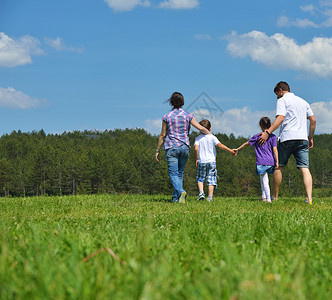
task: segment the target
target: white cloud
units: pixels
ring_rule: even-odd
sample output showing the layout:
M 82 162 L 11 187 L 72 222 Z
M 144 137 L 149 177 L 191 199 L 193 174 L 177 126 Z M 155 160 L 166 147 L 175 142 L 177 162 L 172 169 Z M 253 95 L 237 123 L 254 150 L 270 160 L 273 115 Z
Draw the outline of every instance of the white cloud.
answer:
M 331 119 L 332 121 L 332 101 L 328 101 L 330 102 L 318 102 L 311 104 L 311 107 L 314 113 L 317 120 L 316 131 L 318 133 L 332 133 L 332 124 Z
M 332 0 L 320 0 L 319 3 L 320 6 L 325 7 L 332 7 Z
M 161 119 L 151 120 L 152 119 L 145 120 L 145 130 L 152 134 L 159 135 L 161 131 L 162 125 L 162 119 L 160 118 Z
M 16 40 L 8 36 L 4 33 L 0 31 L 0 67 L 14 67 L 18 66 L 32 63 L 32 55 L 41 55 L 44 53 L 42 49 L 39 48 L 40 42 L 35 38 L 27 35 L 20 38 Z
M 284 15 L 282 15 L 278 18 L 277 23 L 277 25 L 280 27 L 289 27 L 290 25 L 290 21 L 288 17 Z
M 253 31 L 239 36 L 235 31 L 225 39 L 228 40 L 227 49 L 233 57 L 242 57 L 250 56 L 252 60 L 263 64 L 268 67 L 276 69 L 293 70 L 303 72 L 313 76 L 328 78 L 332 78 L 332 38 L 316 37 L 311 41 L 302 45 L 297 44 L 295 40 L 287 37 L 280 32 L 268 37 L 265 33 L 257 31 Z
M 211 116 L 211 113 L 207 110 L 205 111 L 201 110 L 192 112 L 197 120 L 199 121 L 204 118 L 210 119 L 213 133 L 224 133 L 228 135 L 232 133 L 237 137 L 242 136 L 247 138 L 259 132 L 260 132 L 259 122 L 260 118 L 266 116 L 270 118 L 272 123 L 275 118 L 275 111 L 264 111 L 252 110 L 246 106 L 241 108 L 237 108 L 226 110 L 221 117 L 215 116 Z M 316 134 L 328 133 L 332 133 L 332 122 L 330 121 L 332 118 L 332 101 L 327 102 L 318 102 L 311 104 L 311 107 L 317 120 Z M 145 129 L 152 134 L 160 135 L 162 119 L 152 120 L 145 120 Z M 275 133 L 278 137 L 279 133 L 279 129 L 278 128 Z
M 283 15 L 279 17 L 277 21 L 277 25 L 280 27 L 289 27 L 294 26 L 300 28 L 306 28 L 308 27 L 319 28 L 320 26 L 316 24 L 312 21 L 308 19 L 300 19 L 292 20 L 288 17 L 284 15 Z
M 308 13 L 312 16 L 315 16 L 316 18 L 322 20 L 318 23 L 316 23 L 311 20 L 307 18 L 302 19 L 296 18 L 295 20 L 282 14 L 278 19 L 276 24 L 280 27 L 289 27 L 294 26 L 300 28 L 306 28 L 311 27 L 315 28 L 332 27 L 332 0 L 325 0 L 319 1 L 317 6 L 310 4 L 299 7 L 303 12 Z M 327 19 L 323 19 L 327 17 Z
M 104 0 L 108 5 L 108 6 L 116 12 L 124 11 L 128 11 L 132 10 L 137 6 L 143 6 L 147 7 L 150 6 L 150 1 L 146 0 Z
M 322 23 L 322 27 L 331 27 L 332 25 L 332 9 L 329 9 L 324 11 L 324 16 L 325 14 L 328 18 Z
M 11 87 L 5 88 L 0 87 L 0 106 L 20 109 L 24 109 L 35 108 L 49 103 L 44 99 L 39 99 L 33 98 L 27 95 L 20 91 L 18 91 Z
M 55 49 L 58 51 L 64 51 L 77 52 L 81 53 L 83 52 L 83 48 L 82 46 L 77 48 L 71 46 L 67 46 L 64 42 L 62 38 L 58 37 L 55 39 L 50 39 L 46 38 L 45 40 L 46 44 Z
M 191 9 L 195 8 L 199 6 L 199 0 L 167 0 L 160 2 L 159 1 L 159 5 L 151 5 L 151 4 L 149 0 L 104 0 L 108 5 L 108 6 L 116 12 L 125 11 L 130 11 L 134 9 L 138 6 L 151 7 L 151 6 L 156 7 L 167 9 L 182 10 L 187 9 Z
M 307 4 L 309 5 L 301 6 L 300 5 L 300 9 L 305 12 L 309 12 L 309 13 L 313 14 L 316 9 L 314 5 L 312 4 Z
M 193 36 L 195 37 L 194 38 L 201 41 L 207 41 L 212 39 L 211 36 L 212 35 L 206 34 L 197 34 Z
M 171 9 L 191 9 L 195 8 L 199 6 L 199 1 L 197 0 L 166 0 L 168 1 L 161 2 L 159 6 L 162 8 Z
M 292 25 L 297 27 L 300 28 L 309 28 L 307 27 L 319 28 L 319 25 L 318 25 L 312 21 L 306 18 L 304 19 L 296 19 L 296 20 L 291 22 Z
M 225 133 L 228 135 L 232 133 L 236 136 L 241 136 L 248 137 L 260 131 L 259 122 L 260 118 L 267 116 L 273 121 L 274 117 L 274 111 L 253 111 L 249 107 L 235 108 L 224 111 L 221 117 L 212 114 L 207 110 L 204 115 L 201 110 L 192 112 L 199 122 L 202 118 L 206 118 L 211 121 L 212 129 L 213 133 Z

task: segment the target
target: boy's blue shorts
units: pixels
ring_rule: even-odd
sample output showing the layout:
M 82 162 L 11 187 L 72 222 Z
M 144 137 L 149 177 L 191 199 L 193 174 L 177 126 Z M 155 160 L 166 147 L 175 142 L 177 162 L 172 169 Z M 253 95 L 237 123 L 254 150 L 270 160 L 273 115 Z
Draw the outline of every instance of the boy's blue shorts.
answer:
M 207 185 L 212 185 L 217 186 L 217 177 L 216 163 L 214 162 L 210 162 L 212 163 L 198 163 L 197 172 L 196 182 L 202 182 L 204 183 L 206 177 Z

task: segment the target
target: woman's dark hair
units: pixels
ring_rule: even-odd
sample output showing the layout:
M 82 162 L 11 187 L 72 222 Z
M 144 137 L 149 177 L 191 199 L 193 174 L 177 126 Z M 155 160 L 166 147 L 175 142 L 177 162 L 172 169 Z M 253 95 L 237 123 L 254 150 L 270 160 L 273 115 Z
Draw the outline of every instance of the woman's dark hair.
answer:
M 178 92 L 174 92 L 171 97 L 172 98 L 170 98 L 166 101 L 175 108 L 181 108 L 184 104 L 184 98 L 182 94 Z
M 259 124 L 262 130 L 265 130 L 271 127 L 271 122 L 269 118 L 267 117 L 262 117 L 259 122 Z
M 205 119 L 204 119 L 200 121 L 199 124 L 209 130 L 211 129 L 211 124 L 209 120 Z
M 279 92 L 280 88 L 283 92 L 284 91 L 290 92 L 290 88 L 287 82 L 279 81 L 281 82 L 278 82 L 274 89 L 274 93 L 275 93 Z

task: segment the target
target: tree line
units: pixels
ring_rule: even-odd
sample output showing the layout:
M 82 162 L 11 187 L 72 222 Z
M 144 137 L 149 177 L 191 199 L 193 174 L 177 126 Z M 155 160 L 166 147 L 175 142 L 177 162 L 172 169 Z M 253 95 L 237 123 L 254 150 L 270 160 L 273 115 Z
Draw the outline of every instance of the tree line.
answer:
M 158 137 L 150 134 L 142 129 L 117 129 L 102 132 L 98 131 L 85 131 L 65 132 L 61 134 L 47 134 L 42 130 L 38 132 L 24 133 L 20 131 L 2 135 L 0 139 L 0 196 L 11 197 L 25 197 L 30 196 L 91 194 L 106 193 L 170 194 L 173 190 L 168 176 L 166 159 L 161 152 L 161 163 L 157 163 L 154 158 Z M 253 148 L 249 147 L 239 153 L 237 157 L 232 156 L 228 153 L 217 150 L 218 187 L 216 191 L 216 196 L 259 196 L 260 192 L 259 178 L 255 173 L 255 154 Z M 314 136 L 315 147 L 310 151 L 310 165 L 314 182 L 314 196 L 332 196 L 332 134 L 323 134 Z M 291 158 L 285 170 L 281 190 L 281 195 L 292 196 L 299 196 L 304 194 L 302 178 L 296 167 L 295 160 Z M 185 169 L 184 180 L 185 189 L 192 195 L 196 195 L 197 191 L 196 182 L 196 171 L 193 146 L 190 151 L 190 156 Z M 246 141 L 246 138 L 221 133 L 216 135 L 221 142 L 231 148 L 236 148 Z M 190 136 L 191 146 L 198 134 L 194 132 Z

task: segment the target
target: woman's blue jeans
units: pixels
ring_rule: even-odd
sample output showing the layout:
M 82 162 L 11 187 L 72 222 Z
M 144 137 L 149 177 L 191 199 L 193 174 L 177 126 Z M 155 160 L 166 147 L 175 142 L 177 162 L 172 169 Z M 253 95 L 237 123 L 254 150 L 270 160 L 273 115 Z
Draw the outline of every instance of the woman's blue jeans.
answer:
M 182 145 L 182 146 L 170 148 L 166 150 L 166 156 L 168 167 L 168 171 L 171 182 L 174 188 L 172 199 L 172 202 L 178 202 L 181 195 L 184 191 L 183 186 L 183 176 L 185 165 L 189 156 L 189 147 L 186 145 Z

